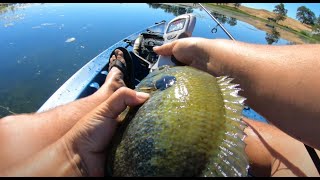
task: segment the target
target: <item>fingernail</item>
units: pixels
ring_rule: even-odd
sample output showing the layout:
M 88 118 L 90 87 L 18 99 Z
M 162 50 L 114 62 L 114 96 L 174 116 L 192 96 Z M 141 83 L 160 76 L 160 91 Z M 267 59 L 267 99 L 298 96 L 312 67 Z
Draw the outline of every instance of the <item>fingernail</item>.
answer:
M 147 93 L 141 92 L 136 92 L 136 96 L 140 99 L 146 99 L 150 97 L 151 96 Z
M 153 50 L 157 50 L 159 47 L 160 46 L 155 46 L 154 45 Z

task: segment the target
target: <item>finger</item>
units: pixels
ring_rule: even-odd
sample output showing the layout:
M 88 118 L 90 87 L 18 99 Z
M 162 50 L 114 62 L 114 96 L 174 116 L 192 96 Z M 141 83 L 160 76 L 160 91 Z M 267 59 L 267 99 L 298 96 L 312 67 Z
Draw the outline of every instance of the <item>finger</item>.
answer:
M 105 149 L 105 148 L 109 143 L 115 132 L 117 124 L 118 124 L 117 119 L 118 115 L 128 106 L 135 106 L 143 103 L 149 98 L 149 94 L 135 91 L 125 87 L 121 87 L 116 91 L 106 100 L 84 117 L 69 131 L 65 137 L 67 140 L 81 139 L 84 141 L 72 141 L 70 142 L 80 143 L 79 147 L 88 148 L 92 152 L 99 152 Z
M 172 51 L 177 41 L 173 41 L 173 42 L 165 44 L 161 46 L 156 46 L 153 48 L 154 52 L 155 52 L 159 55 L 169 56 L 173 54 Z
M 125 110 L 127 106 L 131 106 L 130 107 L 139 105 L 143 103 L 149 98 L 149 94 L 141 92 L 137 92 L 131 89 L 124 87 L 122 87 L 117 90 L 104 102 L 99 106 L 100 111 L 100 115 L 101 115 L 107 118 L 111 118 L 113 119 L 117 118 L 120 113 Z

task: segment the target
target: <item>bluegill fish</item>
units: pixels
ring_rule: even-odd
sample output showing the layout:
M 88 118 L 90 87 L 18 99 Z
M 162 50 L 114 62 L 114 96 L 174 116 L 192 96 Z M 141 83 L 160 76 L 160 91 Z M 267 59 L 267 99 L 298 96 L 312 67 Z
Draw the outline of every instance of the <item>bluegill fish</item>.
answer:
M 183 66 L 171 67 L 165 66 L 151 73 L 137 85 L 136 91 L 148 92 L 151 96 L 141 107 L 129 111 L 123 123 L 118 129 L 110 152 L 108 161 L 109 173 L 114 176 L 247 176 L 249 164 L 247 156 L 245 152 L 245 143 L 243 142 L 245 135 L 243 131 L 246 125 L 241 119 L 244 98 L 237 95 L 239 89 L 237 84 L 230 83 L 232 79 L 227 77 L 215 77 L 207 73 L 188 66 Z

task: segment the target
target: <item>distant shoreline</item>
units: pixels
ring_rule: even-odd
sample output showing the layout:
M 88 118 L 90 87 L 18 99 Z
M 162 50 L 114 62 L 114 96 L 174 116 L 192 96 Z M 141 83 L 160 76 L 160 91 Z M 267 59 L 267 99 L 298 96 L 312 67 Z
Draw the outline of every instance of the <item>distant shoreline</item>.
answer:
M 242 15 L 249 16 L 253 19 L 255 19 L 261 21 L 260 23 L 265 23 L 265 25 L 269 25 L 269 27 L 276 27 L 285 31 L 287 31 L 307 39 L 314 43 L 318 43 L 320 42 L 320 38 L 317 36 L 312 37 L 311 33 L 312 29 L 309 25 L 302 24 L 302 23 L 296 20 L 289 17 L 288 17 L 283 21 L 278 22 L 278 23 L 268 20 L 268 18 L 275 18 L 275 14 L 272 12 L 266 10 L 260 9 L 255 9 L 244 6 L 240 6 L 239 8 L 235 8 L 231 6 L 220 5 L 216 5 L 212 3 L 205 3 L 206 7 L 210 7 L 220 11 L 236 13 L 241 16 Z M 252 25 L 257 27 L 255 23 L 248 20 L 246 22 Z M 257 28 L 261 29 L 261 26 Z
M 274 18 L 275 14 L 267 10 L 261 9 L 256 9 L 244 6 L 240 6 L 239 8 L 236 8 L 231 5 L 234 3 L 229 3 L 230 5 L 219 5 L 216 3 L 202 3 L 208 10 L 217 12 L 218 13 L 222 13 L 240 20 L 252 25 L 259 29 L 269 33 L 274 29 L 280 31 L 281 36 L 288 40 L 298 43 L 306 43 L 299 37 L 302 37 L 307 40 L 311 43 L 320 43 L 320 37 L 314 36 L 311 35 L 311 27 L 303 24 L 296 20 L 288 17 L 283 21 L 278 22 L 278 23 L 268 20 L 268 18 Z M 161 3 L 166 4 L 178 5 L 186 7 L 201 7 L 196 3 Z
M 277 23 L 269 20 L 275 17 L 275 13 L 262 9 L 258 9 L 250 8 L 245 6 L 241 6 L 237 8 L 233 7 L 232 2 L 227 5 L 223 5 L 215 3 L 202 3 L 208 10 L 217 12 L 217 13 L 232 17 L 252 25 L 258 29 L 262 30 L 270 34 L 274 30 L 279 31 L 281 37 L 290 41 L 301 44 L 302 43 L 320 43 L 320 35 L 313 35 L 311 32 L 311 27 L 303 24 L 296 20 L 288 17 L 283 21 Z M 187 8 L 189 7 L 194 8 L 198 8 L 200 7 L 198 3 L 158 3 L 161 4 L 166 4 L 176 6 L 182 6 Z M 19 3 L 0 3 L 0 13 L 5 13 L 9 8 L 13 4 L 21 4 Z
M 10 5 L 10 4 L 14 4 L 12 3 L 0 3 L 0 7 L 6 7 Z

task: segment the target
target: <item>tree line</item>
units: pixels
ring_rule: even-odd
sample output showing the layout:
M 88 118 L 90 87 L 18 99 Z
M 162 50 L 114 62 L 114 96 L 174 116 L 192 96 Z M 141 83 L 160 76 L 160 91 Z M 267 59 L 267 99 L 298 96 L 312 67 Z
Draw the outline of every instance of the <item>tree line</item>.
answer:
M 162 9 L 166 12 L 168 13 L 172 13 L 173 15 L 177 16 L 188 13 L 192 13 L 193 11 L 192 7 L 187 7 L 175 6 L 169 5 L 158 3 L 147 3 L 149 6 L 150 7 L 154 9 L 158 9 L 158 8 Z
M 312 26 L 312 31 L 317 34 L 319 34 L 320 32 L 320 14 L 318 18 L 317 18 L 314 12 L 305 6 L 301 6 L 297 8 L 296 17 L 302 24 L 306 24 Z M 275 21 L 282 21 L 286 19 L 287 13 L 288 10 L 286 9 L 285 8 L 283 3 L 279 3 L 281 4 L 276 5 L 274 10 L 272 11 L 276 14 Z
M 211 15 L 213 15 L 219 22 L 223 24 L 227 23 L 231 26 L 233 26 L 237 25 L 237 19 L 232 17 L 228 17 L 225 15 L 217 13 L 218 12 L 211 11 Z M 265 39 L 269 45 L 270 44 L 277 43 L 280 37 L 280 34 L 274 27 L 270 33 L 267 32 L 266 35 Z M 212 31 L 214 30 L 217 31 L 217 27 L 214 27 Z
M 297 20 L 301 22 L 302 24 L 306 24 L 312 26 L 312 31 L 317 34 L 320 34 L 320 14 L 317 18 L 314 12 L 305 6 L 301 6 L 297 8 L 296 16 Z M 274 18 L 268 18 L 268 20 L 271 20 L 276 22 L 283 21 L 286 19 L 288 10 L 286 9 L 284 4 L 283 3 L 279 3 L 279 4 L 275 6 L 273 11 L 276 15 L 276 17 Z M 239 8 L 241 5 L 241 3 L 216 3 L 219 4 L 225 5 L 232 4 L 235 8 Z

